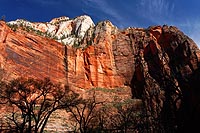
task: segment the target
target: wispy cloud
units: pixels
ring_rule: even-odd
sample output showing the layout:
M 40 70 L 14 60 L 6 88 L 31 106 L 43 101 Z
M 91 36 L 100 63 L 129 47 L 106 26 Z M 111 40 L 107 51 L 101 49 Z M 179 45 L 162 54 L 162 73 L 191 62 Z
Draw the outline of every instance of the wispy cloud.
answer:
M 140 2 L 138 4 L 137 9 L 138 15 L 140 15 L 148 20 L 156 24 L 162 24 L 173 25 L 177 27 L 193 40 L 194 40 L 196 44 L 200 47 L 200 18 L 195 17 L 195 18 L 191 16 L 187 16 L 187 17 L 182 15 L 176 16 L 175 13 L 175 4 L 173 1 L 169 0 L 140 0 Z
M 177 25 L 178 29 L 179 28 L 188 36 L 200 47 L 200 18 L 189 18 L 191 19 L 187 18 L 189 19 L 183 18 L 185 19 L 180 22 L 176 22 L 173 24 Z
M 112 5 L 108 4 L 108 1 L 104 0 L 83 0 L 84 3 L 86 7 L 89 7 L 90 9 L 94 9 L 100 12 L 102 14 L 96 14 L 96 12 L 94 13 L 98 16 L 99 15 L 103 15 L 111 17 L 108 19 L 111 19 L 117 23 L 118 23 L 118 26 L 123 27 L 123 24 L 124 20 L 123 16 L 120 15 L 119 10 L 120 9 L 115 9 Z M 90 11 L 87 11 L 83 10 L 87 13 Z M 92 14 L 92 12 L 91 12 L 88 14 Z M 102 16 L 101 17 L 102 19 Z
M 132 26 L 136 25 L 138 26 L 139 25 L 137 21 L 133 20 L 135 15 L 140 16 L 140 18 L 147 19 L 153 23 L 157 24 L 162 23 L 167 23 L 170 18 L 173 14 L 175 6 L 175 4 L 169 0 L 138 0 L 134 2 L 132 1 L 126 1 L 126 3 L 121 1 L 119 3 L 121 2 L 121 5 L 117 8 L 111 4 L 106 0 L 83 0 L 83 1 L 86 6 L 86 7 L 90 7 L 90 9 L 95 9 L 107 15 L 105 16 L 110 16 L 110 19 L 116 22 L 119 27 L 123 27 L 132 24 Z M 127 10 L 125 9 L 127 9 L 127 8 L 131 10 Z M 126 12 L 124 11 L 122 10 L 125 10 L 127 11 Z M 129 16 L 125 15 L 128 14 L 129 14 Z M 129 18 L 132 17 L 133 17 L 133 18 Z
M 112 5 L 105 0 L 83 0 L 84 5 L 90 9 L 88 10 L 84 11 L 90 15 L 100 16 L 98 17 L 101 19 L 104 17 L 100 15 L 110 16 L 109 17 L 110 20 L 115 22 L 120 28 L 123 28 L 128 25 L 132 26 L 136 25 L 139 26 L 138 21 L 133 18 L 138 16 L 150 24 L 155 24 L 162 25 L 164 24 L 177 26 L 178 28 L 191 38 L 200 46 L 200 18 L 190 18 L 186 19 L 181 15 L 177 16 L 175 15 L 176 11 L 176 5 L 177 3 L 173 0 L 138 0 L 135 2 L 130 1 L 125 4 L 121 5 L 120 9 Z M 96 11 L 101 13 L 103 14 L 96 14 Z M 126 12 L 122 10 L 127 9 Z M 128 14 L 128 18 L 127 20 L 127 15 L 124 14 Z M 92 14 L 94 10 L 95 10 L 94 14 Z M 177 22 L 177 18 L 179 19 Z M 91 8 L 91 13 L 90 11 Z
M 174 11 L 174 7 L 175 7 L 174 3 L 173 3 L 168 0 L 142 0 L 138 3 L 137 8 L 138 15 L 140 15 L 145 18 L 149 19 L 153 22 L 156 23 L 160 22 L 165 23 L 172 15 Z

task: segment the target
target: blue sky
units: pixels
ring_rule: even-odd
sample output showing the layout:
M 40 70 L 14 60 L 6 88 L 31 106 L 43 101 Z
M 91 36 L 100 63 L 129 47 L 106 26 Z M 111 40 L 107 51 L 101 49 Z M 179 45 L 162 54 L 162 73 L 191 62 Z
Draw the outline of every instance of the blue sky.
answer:
M 0 0 L 0 15 L 6 17 L 6 21 L 16 20 L 17 18 L 21 18 L 26 19 L 33 22 L 44 22 L 49 21 L 53 18 L 63 16 L 67 16 L 71 18 L 82 15 L 89 15 L 93 19 L 94 23 L 104 20 L 109 20 L 115 25 L 119 28 L 134 27 L 141 27 L 146 28 L 152 25 L 164 25 L 162 24 L 172 25 L 177 27 L 190 37 L 200 46 L 200 0 Z

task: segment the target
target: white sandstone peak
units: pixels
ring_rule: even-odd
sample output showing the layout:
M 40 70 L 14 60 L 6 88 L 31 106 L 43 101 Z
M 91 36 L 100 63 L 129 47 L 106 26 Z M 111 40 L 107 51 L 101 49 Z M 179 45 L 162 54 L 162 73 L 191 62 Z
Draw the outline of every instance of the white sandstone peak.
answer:
M 54 18 L 49 22 L 30 22 L 26 20 L 20 19 L 16 19 L 18 20 L 8 22 L 8 24 L 13 25 L 21 26 L 25 26 L 34 30 L 37 31 L 43 32 L 47 36 L 56 40 L 60 42 L 62 42 L 69 45 L 73 45 L 73 43 L 78 41 L 82 40 L 85 35 L 87 31 L 90 27 L 94 27 L 95 25 L 91 18 L 90 17 L 86 15 L 82 15 L 75 18 L 71 19 L 68 17 L 64 16 L 56 18 Z

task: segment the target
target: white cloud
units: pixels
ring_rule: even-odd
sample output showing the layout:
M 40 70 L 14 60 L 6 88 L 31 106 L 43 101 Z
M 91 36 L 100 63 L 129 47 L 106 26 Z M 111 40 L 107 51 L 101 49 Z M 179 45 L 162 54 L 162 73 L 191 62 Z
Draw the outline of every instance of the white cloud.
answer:
M 161 22 L 164 23 L 171 17 L 174 11 L 174 7 L 175 7 L 174 3 L 173 3 L 168 0 L 141 0 L 138 4 L 137 9 L 138 15 L 140 15 L 145 18 L 146 18 L 155 23 Z

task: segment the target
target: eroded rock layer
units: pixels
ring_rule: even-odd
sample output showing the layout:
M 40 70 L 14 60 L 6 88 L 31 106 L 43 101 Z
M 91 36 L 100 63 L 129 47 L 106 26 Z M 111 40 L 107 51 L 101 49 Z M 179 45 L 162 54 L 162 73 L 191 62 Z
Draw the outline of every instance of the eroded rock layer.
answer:
M 0 66 L 2 75 L 2 79 L 7 81 L 20 76 L 39 78 L 49 77 L 52 81 L 64 83 L 80 89 L 87 89 L 96 87 L 109 88 L 122 88 L 126 86 L 130 87 L 132 91 L 132 97 L 142 99 L 145 108 L 144 111 L 147 116 L 145 120 L 149 123 L 148 128 L 151 132 L 163 130 L 168 132 L 172 132 L 176 130 L 184 130 L 186 124 L 190 127 L 194 126 L 198 120 L 200 109 L 199 104 L 200 100 L 198 97 L 199 91 L 194 85 L 198 86 L 199 80 L 199 69 L 200 51 L 196 44 L 187 36 L 175 27 L 166 25 L 162 26 L 154 26 L 147 29 L 139 28 L 129 28 L 121 30 L 114 26 L 108 21 L 99 22 L 96 26 L 92 26 L 86 30 L 79 40 L 77 44 L 72 47 L 68 45 L 64 45 L 51 39 L 48 39 L 19 29 L 14 32 L 2 20 L 0 23 Z M 197 118 L 192 123 L 192 114 L 196 114 Z
M 24 34 L 20 32 L 13 32 L 4 22 L 0 22 L 0 50 L 1 48 L 0 56 L 0 60 L 1 78 L 4 80 L 10 80 L 19 77 L 30 77 L 42 79 L 45 77 L 50 77 L 53 81 L 57 82 L 61 82 L 65 83 L 66 81 L 66 75 L 64 59 L 65 55 L 65 50 L 63 45 L 51 39 L 51 40 L 46 38 L 40 37 L 36 35 L 30 34 Z

